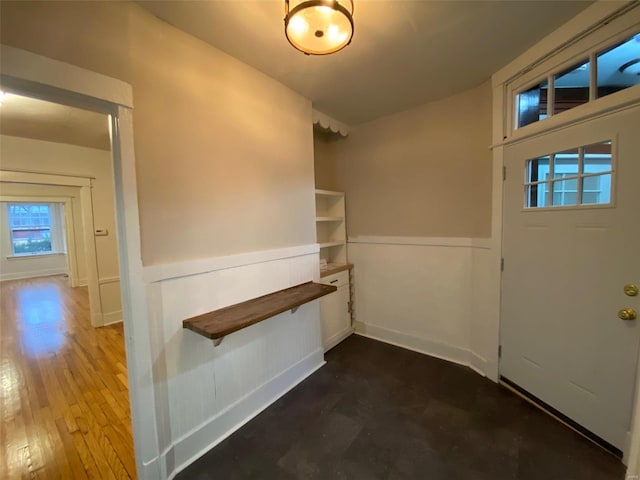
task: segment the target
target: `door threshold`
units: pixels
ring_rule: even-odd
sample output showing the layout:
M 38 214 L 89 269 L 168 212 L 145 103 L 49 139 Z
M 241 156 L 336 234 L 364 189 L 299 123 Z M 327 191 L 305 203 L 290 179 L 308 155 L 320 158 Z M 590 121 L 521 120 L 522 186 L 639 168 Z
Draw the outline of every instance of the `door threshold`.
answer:
M 604 450 L 622 461 L 623 456 L 623 452 L 619 449 L 565 415 L 508 379 L 500 375 L 499 380 L 499 384 L 517 395 L 572 430 Z

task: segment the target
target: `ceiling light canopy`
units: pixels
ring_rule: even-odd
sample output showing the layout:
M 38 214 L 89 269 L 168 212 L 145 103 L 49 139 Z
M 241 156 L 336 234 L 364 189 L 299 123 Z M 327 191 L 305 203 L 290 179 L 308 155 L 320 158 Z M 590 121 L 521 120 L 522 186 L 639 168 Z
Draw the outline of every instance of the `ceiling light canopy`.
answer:
M 285 34 L 292 46 L 308 55 L 325 55 L 337 52 L 350 43 L 354 32 L 353 15 L 353 0 L 285 0 Z

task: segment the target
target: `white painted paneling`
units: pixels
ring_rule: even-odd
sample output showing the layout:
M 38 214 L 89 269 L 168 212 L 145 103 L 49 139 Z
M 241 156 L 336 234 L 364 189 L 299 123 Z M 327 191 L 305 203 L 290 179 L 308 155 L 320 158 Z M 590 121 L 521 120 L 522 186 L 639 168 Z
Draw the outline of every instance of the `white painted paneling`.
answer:
M 472 365 L 475 369 L 483 371 L 486 376 L 494 381 L 498 381 L 499 313 L 499 303 L 494 300 L 500 296 L 499 284 L 491 280 L 500 278 L 500 251 L 495 248 L 489 248 L 492 242 L 484 239 L 479 242 L 476 238 L 472 252 L 471 283 L 470 336 L 469 348 L 473 355 L 471 359 Z
M 102 305 L 103 324 L 106 325 L 117 322 L 122 321 L 122 312 L 121 287 L 119 277 L 109 277 L 99 279 L 99 285 L 100 297 Z
M 471 248 L 439 247 L 391 244 L 349 244 L 349 259 L 354 264 L 356 296 L 356 320 L 366 325 L 422 339 L 443 346 L 437 356 L 452 356 L 451 360 L 461 362 L 464 358 L 458 350 L 467 350 L 469 342 L 469 330 L 468 326 L 470 281 Z
M 410 349 L 469 366 L 482 374 L 494 377 L 489 365 L 497 355 L 497 343 L 492 343 L 491 330 L 484 325 L 491 313 L 483 298 L 483 278 L 491 257 L 487 241 L 468 238 L 360 237 L 348 244 L 349 260 L 354 264 L 355 308 L 356 332 Z
M 168 476 L 181 469 L 239 427 L 317 368 L 323 364 L 318 301 L 302 305 L 295 313 L 286 312 L 227 336 L 217 348 L 209 340 L 181 326 L 184 319 L 244 301 L 311 280 L 317 276 L 318 262 L 317 247 L 311 246 L 304 250 L 316 252 L 295 256 L 301 247 L 280 251 L 283 258 L 246 264 L 247 259 L 240 256 L 204 260 L 196 264 L 176 266 L 171 270 L 181 276 L 152 283 L 150 297 L 158 330 L 155 334 L 155 377 L 159 380 L 156 390 L 156 407 L 162 418 L 159 428 L 160 442 Z M 159 271 L 155 266 L 144 273 L 147 278 L 158 275 Z M 256 252 L 256 258 L 273 258 L 272 254 Z M 202 272 L 216 264 L 225 266 L 218 270 Z

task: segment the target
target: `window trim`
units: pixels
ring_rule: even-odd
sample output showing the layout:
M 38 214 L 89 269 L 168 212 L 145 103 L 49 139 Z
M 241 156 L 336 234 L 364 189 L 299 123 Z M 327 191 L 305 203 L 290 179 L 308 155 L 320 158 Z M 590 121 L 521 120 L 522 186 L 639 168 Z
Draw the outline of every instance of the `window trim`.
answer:
M 26 259 L 34 257 L 38 257 L 59 256 L 63 256 L 66 254 L 63 252 L 43 252 L 39 253 L 24 254 L 12 255 L 7 255 L 5 258 L 9 260 L 13 260 Z

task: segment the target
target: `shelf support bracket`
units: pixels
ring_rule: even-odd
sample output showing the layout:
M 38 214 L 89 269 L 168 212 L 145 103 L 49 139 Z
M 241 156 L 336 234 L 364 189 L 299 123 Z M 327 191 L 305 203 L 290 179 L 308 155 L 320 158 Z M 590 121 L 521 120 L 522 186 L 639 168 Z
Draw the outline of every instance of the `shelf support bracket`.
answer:
M 290 310 L 291 314 L 295 314 L 299 307 L 298 305 L 297 307 L 295 307 Z
M 215 347 L 219 346 L 224 338 L 225 337 L 220 337 L 222 338 L 217 338 L 212 340 L 213 346 Z

